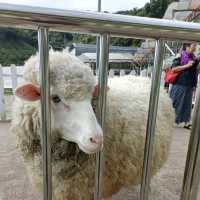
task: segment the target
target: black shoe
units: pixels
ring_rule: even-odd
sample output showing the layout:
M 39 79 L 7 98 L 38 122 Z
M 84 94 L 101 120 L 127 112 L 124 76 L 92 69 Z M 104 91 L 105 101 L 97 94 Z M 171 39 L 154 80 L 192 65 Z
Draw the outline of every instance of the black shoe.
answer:
M 191 130 L 192 125 L 190 124 L 186 125 L 185 124 L 184 128 L 187 129 Z

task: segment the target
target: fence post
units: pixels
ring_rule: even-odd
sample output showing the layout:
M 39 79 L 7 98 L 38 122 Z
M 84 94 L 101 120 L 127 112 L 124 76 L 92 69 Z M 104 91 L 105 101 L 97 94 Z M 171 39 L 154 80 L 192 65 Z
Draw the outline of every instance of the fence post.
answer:
M 38 31 L 38 37 L 39 53 L 40 59 L 39 63 L 40 67 L 40 85 L 41 97 L 41 124 L 42 138 L 42 142 L 43 174 L 43 196 L 44 200 L 52 200 L 52 178 L 51 157 L 51 123 L 50 102 L 50 85 L 49 64 L 49 46 L 48 33 L 48 29 L 43 27 L 40 27 Z
M 100 36 L 98 35 L 96 39 L 96 67 L 95 71 L 96 69 L 96 74 L 98 74 L 99 65 L 100 53 Z M 101 8 L 102 4 L 101 6 L 101 0 L 98 0 L 98 7 L 97 11 L 100 12 L 101 12 Z
M 99 86 L 98 105 L 97 116 L 100 124 L 105 135 L 105 130 L 104 125 L 105 121 L 106 105 L 106 90 L 108 75 L 109 55 L 109 35 L 107 34 L 102 34 L 100 37 L 100 50 L 99 69 L 98 78 Z M 100 200 L 101 198 L 101 186 L 103 170 L 102 171 L 103 165 L 103 151 L 96 154 L 96 177 L 95 192 L 94 199 L 96 200 Z
M 17 72 L 17 68 L 13 63 L 10 68 L 11 75 L 12 85 L 12 90 L 15 90 L 16 86 L 17 88 L 18 79 Z
M 140 76 L 143 77 L 147 77 L 147 69 L 143 69 L 142 71 L 141 69 Z
M 161 78 L 161 86 L 164 87 L 165 83 L 164 76 L 165 78 L 165 73 L 166 72 L 162 71 Z
M 146 134 L 146 138 L 144 154 L 143 170 L 141 187 L 140 200 L 148 200 L 148 196 L 150 183 L 150 176 L 151 164 L 153 152 L 153 148 L 155 132 L 156 119 L 157 115 L 158 102 L 160 89 L 160 85 L 162 69 L 163 62 L 164 48 L 164 42 L 160 39 L 156 41 L 155 55 L 153 73 L 152 80 L 150 97 L 149 104 L 148 118 L 147 123 Z
M 109 77 L 112 78 L 115 76 L 115 72 L 114 69 L 110 69 L 109 72 Z
M 183 183 L 181 198 L 181 200 L 196 200 L 197 198 L 199 182 L 200 182 L 200 170 L 199 172 L 200 166 L 200 117 L 200 89 L 198 86 L 197 92 L 194 110 L 194 114 L 192 122 L 192 127 L 190 139 L 188 149 L 187 158 L 185 167 L 185 171 Z
M 1 120 L 6 120 L 6 111 L 5 104 L 4 89 L 4 85 L 3 74 L 3 70 L 1 64 L 0 65 L 0 114 Z
M 125 76 L 125 70 L 121 69 L 123 70 L 120 70 L 120 76 Z
M 132 75 L 136 76 L 136 72 L 133 68 L 133 70 L 131 70 L 130 75 Z

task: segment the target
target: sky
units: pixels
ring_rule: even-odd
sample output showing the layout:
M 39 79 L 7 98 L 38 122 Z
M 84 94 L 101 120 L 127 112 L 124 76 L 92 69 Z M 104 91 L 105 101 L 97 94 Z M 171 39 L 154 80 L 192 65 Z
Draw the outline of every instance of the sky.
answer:
M 64 9 L 83 10 L 88 10 L 95 11 L 97 10 L 97 6 L 98 0 L 50 0 L 0 0 L 0 3 L 4 3 L 19 4 L 28 5 L 39 6 Z M 135 7 L 139 8 L 145 5 L 145 3 L 149 2 L 151 0 L 102 0 L 102 11 L 117 12 L 115 11 L 123 10 L 127 10 L 131 9 Z

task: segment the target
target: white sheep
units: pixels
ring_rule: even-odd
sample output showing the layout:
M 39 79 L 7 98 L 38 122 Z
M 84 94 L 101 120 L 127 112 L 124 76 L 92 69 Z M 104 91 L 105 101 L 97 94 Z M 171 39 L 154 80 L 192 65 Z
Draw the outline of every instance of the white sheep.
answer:
M 92 200 L 94 191 L 95 157 L 89 154 L 99 151 L 102 147 L 103 139 L 102 131 L 97 121 L 91 105 L 92 93 L 95 81 L 92 73 L 90 69 L 78 59 L 66 53 L 50 52 L 51 95 L 52 133 L 52 159 L 53 181 L 53 200 Z M 106 198 L 117 192 L 123 187 L 139 184 L 141 179 L 145 138 L 146 121 L 147 117 L 150 86 L 150 82 L 149 78 L 130 76 L 126 76 L 119 78 L 113 78 L 108 81 L 109 90 L 107 93 L 107 104 L 106 121 L 104 137 L 104 159 L 105 163 L 102 189 L 103 197 Z M 38 56 L 32 56 L 25 64 L 25 70 L 24 75 L 25 83 L 16 89 L 16 96 L 13 107 L 13 116 L 12 127 L 13 133 L 18 135 L 18 145 L 22 153 L 30 176 L 32 181 L 36 187 L 42 190 L 42 169 L 41 146 L 40 123 L 40 96 L 38 76 Z M 170 101 L 165 91 L 161 91 L 157 123 L 151 174 L 153 176 L 163 165 L 167 158 L 171 138 L 173 119 L 173 113 Z

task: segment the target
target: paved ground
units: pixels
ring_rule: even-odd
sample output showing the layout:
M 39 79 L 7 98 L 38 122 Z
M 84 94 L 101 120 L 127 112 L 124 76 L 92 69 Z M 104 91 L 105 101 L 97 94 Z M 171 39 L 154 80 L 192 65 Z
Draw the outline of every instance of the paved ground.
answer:
M 40 199 L 34 191 L 27 177 L 26 171 L 23 162 L 22 158 L 15 145 L 15 137 L 9 133 L 10 123 L 0 123 L 0 200 L 38 200 Z M 170 154 L 169 158 L 163 169 L 154 177 L 152 181 L 151 188 L 150 200 L 179 200 L 180 193 L 185 161 L 186 157 L 187 148 L 189 137 L 189 132 L 182 129 L 174 129 L 174 133 L 175 132 Z M 125 189 L 118 194 L 113 197 L 112 200 L 138 200 L 139 191 L 139 187 L 135 187 L 137 188 Z
M 189 131 L 181 128 L 177 128 L 175 129 L 174 130 L 174 134 L 173 141 L 171 147 L 170 154 L 168 160 L 165 165 L 161 170 L 151 181 L 151 188 L 149 198 L 149 200 L 180 200 L 181 189 L 182 185 L 184 171 L 188 145 L 190 133 Z M 119 193 L 116 197 L 112 198 L 112 200 L 119 200 L 123 199 L 130 200 L 139 200 L 140 188 L 139 186 L 129 189 L 130 190 L 125 189 Z M 199 189 L 199 195 L 197 199 L 200 200 L 200 186 Z
M 23 160 L 21 156 L 20 157 L 20 153 L 16 148 L 15 142 L 15 138 L 14 136 L 10 134 L 9 130 L 10 124 L 8 123 L 0 123 L 0 200 L 38 200 L 37 196 L 34 193 L 31 185 L 26 173 L 25 168 L 23 164 Z

